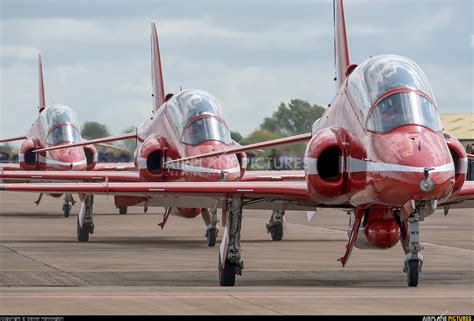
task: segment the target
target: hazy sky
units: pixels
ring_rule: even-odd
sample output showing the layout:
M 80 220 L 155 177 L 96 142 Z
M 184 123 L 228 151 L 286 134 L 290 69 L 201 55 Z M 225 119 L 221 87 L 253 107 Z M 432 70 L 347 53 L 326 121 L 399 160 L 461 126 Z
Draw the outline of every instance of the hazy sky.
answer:
M 176 92 L 180 87 L 205 89 L 219 100 L 232 128 L 246 134 L 257 127 L 265 116 L 270 116 L 279 103 L 299 98 L 325 106 L 332 100 L 334 91 L 332 0 L 307 1 L 172 1 L 44 0 L 40 1 L 0 0 L 1 22 L 1 82 L 0 137 L 24 134 L 36 117 L 38 101 L 37 54 L 43 54 L 46 97 L 48 103 L 63 103 L 75 109 L 81 122 L 94 120 L 106 124 L 114 135 L 131 125 L 139 125 L 152 111 L 150 64 L 150 22 L 157 23 L 164 73 L 165 91 Z M 473 112 L 473 59 L 474 39 L 472 22 L 474 1 L 468 0 L 365 0 L 345 0 L 345 7 L 351 57 L 352 62 L 358 63 L 373 55 L 388 53 L 406 56 L 417 62 L 430 78 L 441 112 Z

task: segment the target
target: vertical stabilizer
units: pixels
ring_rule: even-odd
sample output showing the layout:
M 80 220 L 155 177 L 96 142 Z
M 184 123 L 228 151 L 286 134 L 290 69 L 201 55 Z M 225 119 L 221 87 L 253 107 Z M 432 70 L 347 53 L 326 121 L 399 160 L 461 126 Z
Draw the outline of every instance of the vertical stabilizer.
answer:
M 39 112 L 40 112 L 45 108 L 46 104 L 44 88 L 43 72 L 41 55 L 39 53 L 38 58 L 39 78 Z
M 334 10 L 334 44 L 335 64 L 336 68 L 337 88 L 339 88 L 346 78 L 345 72 L 350 63 L 348 43 L 346 29 L 345 18 L 344 13 L 343 0 L 333 0 Z
M 162 70 L 158 39 L 156 27 L 154 23 L 152 23 L 152 80 L 154 103 L 154 110 L 156 111 L 165 101 L 164 87 Z

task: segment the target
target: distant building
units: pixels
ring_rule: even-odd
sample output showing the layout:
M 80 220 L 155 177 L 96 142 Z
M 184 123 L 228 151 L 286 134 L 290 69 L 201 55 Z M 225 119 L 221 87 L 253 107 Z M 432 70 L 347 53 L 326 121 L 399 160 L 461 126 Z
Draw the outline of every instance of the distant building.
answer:
M 474 144 L 474 113 L 449 113 L 447 114 L 441 114 L 442 123 L 446 132 L 453 135 L 455 137 L 465 146 Z

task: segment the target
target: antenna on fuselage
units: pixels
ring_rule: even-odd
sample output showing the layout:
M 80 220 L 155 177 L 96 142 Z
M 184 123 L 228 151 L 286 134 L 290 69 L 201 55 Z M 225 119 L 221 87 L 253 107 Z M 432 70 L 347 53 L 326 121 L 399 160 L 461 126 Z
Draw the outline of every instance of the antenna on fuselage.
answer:
M 181 84 L 180 87 L 180 93 L 183 89 L 182 85 Z

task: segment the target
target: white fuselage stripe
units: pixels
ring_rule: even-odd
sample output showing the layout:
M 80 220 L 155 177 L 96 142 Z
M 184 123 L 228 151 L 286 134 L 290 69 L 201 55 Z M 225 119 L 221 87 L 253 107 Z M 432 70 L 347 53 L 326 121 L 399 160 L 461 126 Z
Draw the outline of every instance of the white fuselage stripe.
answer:
M 376 162 L 368 160 L 363 160 L 355 158 L 350 157 L 346 157 L 345 160 L 347 165 L 346 169 L 348 173 L 367 172 L 406 172 L 423 173 L 426 167 L 409 166 L 397 164 L 386 163 Z M 317 158 L 304 158 L 305 169 L 305 173 L 309 175 L 312 174 L 318 174 L 317 167 Z M 434 169 L 430 171 L 431 173 L 436 172 L 455 172 L 455 167 L 453 162 L 446 164 L 434 167 Z M 341 165 L 340 172 L 343 172 L 343 165 L 341 159 L 340 161 Z M 460 164 L 460 167 L 464 166 Z
M 186 164 L 178 163 L 172 163 L 167 167 L 170 169 L 179 170 L 187 172 L 211 173 L 217 173 L 219 174 L 223 172 L 228 173 L 240 173 L 240 166 L 232 167 L 234 168 L 224 169 L 219 169 L 203 167 L 194 166 Z
M 82 161 L 72 162 L 64 162 L 48 158 L 45 157 L 40 155 L 39 160 L 39 162 L 44 163 L 48 165 L 62 165 L 69 166 L 72 164 L 73 166 L 80 165 L 87 165 L 87 163 L 86 159 L 80 160 Z

